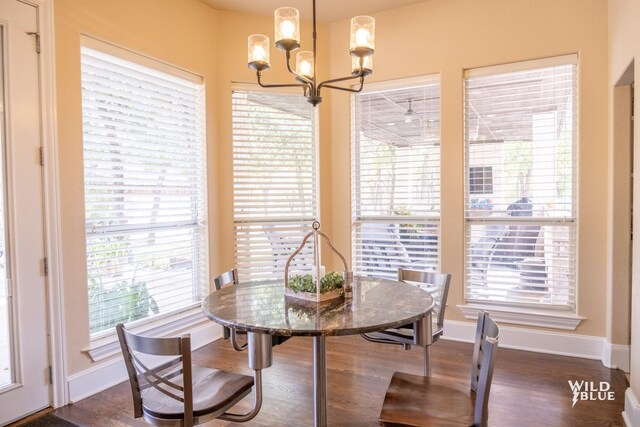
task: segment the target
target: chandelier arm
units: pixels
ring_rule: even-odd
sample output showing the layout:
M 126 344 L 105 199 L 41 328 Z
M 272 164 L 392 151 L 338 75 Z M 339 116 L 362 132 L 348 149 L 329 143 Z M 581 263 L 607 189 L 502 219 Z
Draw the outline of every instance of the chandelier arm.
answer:
M 261 72 L 258 71 L 256 74 L 257 74 L 257 80 L 259 85 L 264 88 L 286 87 L 300 87 L 307 88 L 310 86 L 306 83 L 294 84 L 266 84 L 262 83 L 261 78 Z
M 307 84 L 311 87 L 313 87 L 313 81 L 309 79 L 304 76 L 299 74 L 293 70 L 290 64 L 290 53 L 288 50 L 286 53 L 286 59 L 287 69 L 290 73 L 294 75 L 299 79 L 306 83 Z
M 331 80 L 327 80 L 321 83 L 318 87 L 318 95 L 320 94 L 320 90 L 324 87 L 351 92 L 353 93 L 357 93 L 363 90 L 364 79 L 364 75 L 360 75 L 360 72 L 358 75 L 340 78 L 333 79 Z M 341 87 L 332 85 L 331 83 L 356 79 L 356 78 L 360 78 L 360 86 L 358 89 L 348 88 Z
M 322 82 L 318 85 L 318 89 L 320 89 L 333 83 L 351 80 L 359 78 L 363 81 L 364 75 L 364 71 L 361 69 L 358 73 L 358 74 L 345 77 L 327 80 L 326 80 Z
M 324 84 L 323 88 L 324 87 L 345 91 L 353 93 L 358 93 L 362 91 L 363 90 L 364 82 L 364 76 L 360 76 L 360 85 L 357 89 L 341 87 L 327 84 Z M 328 82 L 324 82 L 322 83 L 326 83 Z

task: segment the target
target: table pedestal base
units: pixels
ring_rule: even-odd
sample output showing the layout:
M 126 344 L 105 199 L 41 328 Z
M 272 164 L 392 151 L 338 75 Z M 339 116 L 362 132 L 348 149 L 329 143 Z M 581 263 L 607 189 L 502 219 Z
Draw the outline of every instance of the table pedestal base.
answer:
M 314 336 L 313 340 L 314 356 L 313 354 L 314 374 L 314 427 L 323 427 L 327 426 L 327 377 L 326 354 L 326 336 Z

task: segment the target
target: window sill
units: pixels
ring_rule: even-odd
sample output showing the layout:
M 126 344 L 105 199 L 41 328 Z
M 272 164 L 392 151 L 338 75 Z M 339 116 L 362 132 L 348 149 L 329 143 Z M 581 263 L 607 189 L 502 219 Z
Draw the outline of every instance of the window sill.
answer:
M 582 320 L 587 318 L 570 313 L 565 313 L 552 310 L 533 309 L 477 304 L 473 304 L 457 305 L 467 319 L 476 319 L 479 311 L 487 311 L 495 321 L 515 324 L 567 330 L 575 330 Z
M 129 329 L 133 332 L 138 333 L 142 333 L 146 336 L 157 337 L 164 336 L 168 336 L 180 331 L 196 326 L 209 321 L 202 313 L 200 306 L 160 319 L 139 325 Z M 114 328 L 114 331 L 105 336 L 92 340 L 88 349 L 82 350 L 90 356 L 92 362 L 97 362 L 121 353 L 119 341 Z

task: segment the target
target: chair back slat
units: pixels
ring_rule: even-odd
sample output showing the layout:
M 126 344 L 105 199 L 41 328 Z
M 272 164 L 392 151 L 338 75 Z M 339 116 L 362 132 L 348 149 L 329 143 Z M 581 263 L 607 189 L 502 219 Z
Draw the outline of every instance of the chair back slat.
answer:
M 142 416 L 142 397 L 141 390 L 146 389 L 150 386 L 167 396 L 183 403 L 184 407 L 184 427 L 192 427 L 194 421 L 193 412 L 193 402 L 190 336 L 186 333 L 180 337 L 170 338 L 154 338 L 137 335 L 127 331 L 121 322 L 116 328 L 124 356 L 131 385 L 134 404 L 134 415 L 138 417 Z M 180 356 L 155 368 L 149 368 L 139 359 L 138 354 L 143 354 L 157 356 Z M 182 373 L 182 385 L 169 380 L 178 376 L 177 370 Z M 177 393 L 170 391 L 168 387 L 178 391 Z M 145 383 L 141 385 L 141 380 Z
M 235 268 L 221 274 L 213 279 L 214 286 L 217 291 L 227 286 L 239 284 L 238 273 Z M 231 330 L 227 327 L 223 327 L 223 339 L 229 339 L 231 336 Z M 235 342 L 235 338 L 232 338 L 232 341 Z
M 116 327 L 117 333 L 124 359 L 128 375 L 131 388 L 133 401 L 134 417 L 138 418 L 143 415 L 141 391 L 137 373 L 134 365 L 132 352 L 130 350 L 126 340 L 126 332 L 122 323 L 119 323 Z
M 166 370 L 166 366 L 161 369 L 150 369 L 134 354 L 132 355 L 137 374 L 137 375 L 141 390 L 143 390 L 149 387 L 153 387 L 164 394 L 176 400 L 183 401 L 181 396 L 179 396 L 163 388 L 162 385 L 172 388 L 181 392 L 183 391 L 183 387 L 168 380 L 179 375 L 177 372 L 182 373 L 182 369 L 174 370 L 168 373 L 162 375 L 158 374 Z M 182 360 L 182 358 L 177 359 L 179 364 Z M 145 380 L 143 385 L 140 380 Z
M 230 285 L 239 283 L 238 277 L 236 269 L 232 269 L 226 272 L 225 272 L 218 276 L 213 279 L 215 290 L 219 290 L 223 287 Z
M 153 369 L 152 370 L 157 373 L 161 373 L 162 377 L 168 380 L 169 379 L 176 377 L 182 374 L 182 358 L 176 358 Z M 146 384 L 141 385 L 141 389 L 145 389 L 152 386 L 151 384 L 144 383 Z
M 434 300 L 435 306 L 433 312 L 434 318 L 439 328 L 444 327 L 444 322 L 446 303 L 448 295 L 451 277 L 450 274 L 398 268 L 398 281 L 410 282 L 429 286 L 420 286 L 431 294 Z
M 479 386 L 479 380 L 483 366 L 488 345 L 487 344 L 487 339 L 493 339 L 496 347 L 499 336 L 499 328 L 493 319 L 492 320 L 486 312 L 478 312 L 478 318 L 476 332 L 471 375 L 471 388 L 473 391 L 477 391 Z
M 498 344 L 498 340 L 487 336 L 483 349 L 481 366 L 476 394 L 474 413 L 474 425 L 483 426 L 487 426 L 488 410 L 488 404 L 492 379 L 495 363 Z
M 135 335 L 123 329 L 128 347 L 133 351 L 139 352 L 145 354 L 157 356 L 178 356 L 182 355 L 182 340 L 180 337 L 168 338 L 155 338 Z

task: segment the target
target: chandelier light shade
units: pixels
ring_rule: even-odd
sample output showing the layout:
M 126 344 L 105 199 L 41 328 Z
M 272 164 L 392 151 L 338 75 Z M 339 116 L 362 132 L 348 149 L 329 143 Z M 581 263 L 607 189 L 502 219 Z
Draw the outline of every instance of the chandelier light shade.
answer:
M 317 39 L 316 22 L 316 0 L 312 0 L 313 10 L 313 31 L 312 35 L 313 51 L 299 51 L 296 56 L 295 72 L 291 65 L 291 52 L 300 48 L 301 44 L 299 14 L 298 9 L 287 7 L 277 8 L 274 13 L 274 24 L 275 46 L 285 52 L 287 69 L 295 78 L 298 83 L 286 84 L 267 84 L 262 82 L 262 72 L 270 68 L 269 47 L 269 39 L 266 35 L 254 34 L 248 37 L 248 67 L 256 72 L 257 80 L 261 87 L 301 87 L 306 98 L 314 107 L 322 101 L 321 91 L 323 87 L 351 92 L 359 92 L 363 89 L 364 77 L 371 74 L 373 70 L 373 56 L 375 49 L 375 19 L 368 16 L 359 16 L 352 18 L 350 32 L 350 51 L 352 66 L 352 72 L 350 76 L 328 80 L 318 83 L 316 77 L 316 43 Z M 358 78 L 361 84 L 356 88 L 336 86 L 334 83 L 345 81 Z
M 297 53 L 296 58 L 296 72 L 301 75 L 308 79 L 313 79 L 314 75 L 314 56 L 313 52 L 309 51 L 302 51 Z
M 350 49 L 351 55 L 359 57 L 372 55 L 374 51 L 375 37 L 375 22 L 374 18 L 367 16 L 358 16 L 351 19 L 350 42 Z
M 255 34 L 248 37 L 248 67 L 257 71 L 267 70 L 270 66 L 269 39 L 266 35 Z
M 274 15 L 274 25 L 275 43 L 276 47 L 286 51 L 294 50 L 300 47 L 299 13 L 297 9 L 289 7 L 283 7 L 275 10 Z

